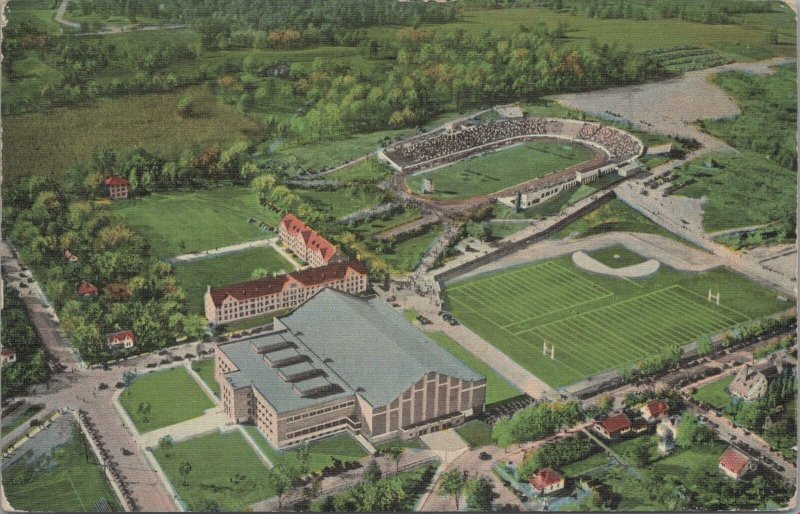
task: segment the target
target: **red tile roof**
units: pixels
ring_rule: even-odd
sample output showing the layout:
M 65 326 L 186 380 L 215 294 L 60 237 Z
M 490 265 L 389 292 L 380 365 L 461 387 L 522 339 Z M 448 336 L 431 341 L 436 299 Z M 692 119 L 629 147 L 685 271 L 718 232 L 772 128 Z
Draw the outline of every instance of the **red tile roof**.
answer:
M 4 356 L 10 357 L 15 355 L 15 352 L 12 350 L 6 348 L 2 348 L 4 349 L 0 350 L 0 354 Z
M 649 413 L 652 417 L 659 417 L 667 414 L 669 409 L 667 404 L 662 400 L 655 400 L 648 402 L 645 406 L 645 408 Z
M 92 284 L 85 282 L 81 282 L 77 290 L 77 294 L 80 296 L 94 296 L 98 294 L 98 288 Z
M 541 491 L 548 487 L 558 483 L 562 480 L 561 475 L 549 468 L 542 468 L 537 473 L 530 481 L 530 483 L 537 491 Z
M 107 334 L 107 342 L 109 345 L 122 344 L 125 339 L 129 338 L 135 342 L 135 337 L 134 333 L 130 330 L 126 330 L 118 332 Z
M 285 285 L 291 281 L 296 281 L 307 287 L 321 285 L 344 278 L 349 269 L 363 275 L 367 274 L 366 268 L 362 262 L 358 261 L 337 263 L 317 268 L 311 268 L 297 272 L 230 285 L 211 290 L 210 295 L 215 306 L 219 307 L 229 295 L 239 301 L 274 294 L 282 290 Z
M 611 416 L 600 422 L 601 426 L 605 429 L 608 434 L 612 435 L 630 428 L 631 424 L 625 413 L 620 413 L 615 415 Z
M 284 216 L 280 221 L 280 225 L 284 226 L 288 233 L 293 236 L 300 234 L 307 248 L 320 253 L 326 263 L 336 253 L 336 247 L 315 231 L 309 227 L 295 216 L 289 213 Z
M 750 458 L 740 452 L 734 448 L 730 447 L 722 455 L 719 462 L 720 465 L 738 476 L 742 473 L 750 461 Z
M 104 181 L 105 186 L 129 186 L 129 181 L 123 177 L 117 176 L 111 176 Z

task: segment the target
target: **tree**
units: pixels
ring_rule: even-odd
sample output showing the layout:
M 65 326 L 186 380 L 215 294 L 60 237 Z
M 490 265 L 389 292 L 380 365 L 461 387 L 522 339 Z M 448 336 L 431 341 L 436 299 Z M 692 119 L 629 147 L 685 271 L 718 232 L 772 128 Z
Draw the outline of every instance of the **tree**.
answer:
M 149 423 L 149 416 L 151 409 L 151 404 L 148 402 L 139 402 L 137 409 L 137 413 L 141 415 L 143 423 Z
M 182 463 L 179 468 L 179 472 L 183 478 L 183 485 L 186 486 L 187 484 L 187 478 L 191 471 L 192 471 L 192 467 L 190 463 L 188 461 Z
M 181 118 L 190 118 L 194 116 L 194 101 L 192 95 L 184 95 L 179 101 L 177 107 L 177 112 Z
M 396 471 L 399 471 L 399 464 L 406 449 L 404 447 L 397 445 L 387 448 L 385 451 L 389 456 L 391 460 L 395 463 L 396 467 Z
M 170 451 L 173 447 L 173 442 L 170 436 L 165 436 L 159 439 L 159 447 L 164 453 L 166 457 L 170 457 Z
M 470 480 L 466 487 L 467 491 L 467 504 L 470 509 L 474 511 L 491 512 L 494 494 L 494 488 L 493 483 L 487 478 L 483 476 Z
M 363 477 L 365 482 L 371 484 L 377 483 L 382 477 L 382 473 L 379 466 L 375 460 L 371 460 L 364 473 Z
M 640 445 L 635 447 L 632 453 L 633 459 L 639 467 L 645 467 L 649 463 L 650 459 L 650 454 L 649 449 L 647 445 Z
M 299 470 L 300 475 L 304 475 L 309 472 L 310 458 L 310 448 L 307 441 L 303 441 L 298 447 L 296 451 L 297 459 L 300 465 Z
M 607 414 L 613 410 L 613 398 L 608 393 L 601 395 L 598 401 L 598 408 L 601 413 Z
M 282 510 L 282 497 L 290 488 L 292 484 L 290 479 L 283 465 L 279 465 L 270 469 L 267 476 L 267 481 L 278 498 L 278 508 Z
M 697 429 L 697 419 L 692 413 L 685 413 L 681 418 L 678 425 L 678 429 L 676 439 L 676 443 L 683 448 L 691 448 L 694 441 L 695 433 Z
M 443 474 L 440 480 L 440 490 L 444 495 L 453 497 L 455 503 L 456 511 L 458 511 L 460 507 L 460 499 L 465 487 L 467 483 L 467 471 L 452 470 Z

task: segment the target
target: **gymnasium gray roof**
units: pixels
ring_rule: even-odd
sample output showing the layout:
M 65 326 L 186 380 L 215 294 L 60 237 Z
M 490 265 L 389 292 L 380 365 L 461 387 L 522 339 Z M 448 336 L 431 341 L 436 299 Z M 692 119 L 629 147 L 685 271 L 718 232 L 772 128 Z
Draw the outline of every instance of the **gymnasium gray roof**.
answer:
M 435 372 L 473 382 L 484 378 L 429 338 L 379 298 L 362 299 L 330 289 L 323 289 L 292 313 L 276 320 L 276 326 L 284 330 L 238 342 L 220 345 L 220 349 L 239 367 L 240 371 L 226 375 L 236 387 L 253 384 L 279 412 L 286 412 L 338 397 L 357 393 L 374 407 L 385 405 L 410 387 L 427 373 Z M 286 382 L 277 374 L 280 369 L 293 372 L 298 369 L 293 355 L 305 355 L 310 365 L 325 372 L 327 377 L 316 377 L 292 384 Z M 342 389 L 341 393 L 312 399 L 299 396 L 297 391 L 314 384 L 318 386 L 325 381 Z M 277 349 L 265 355 L 271 359 L 278 354 L 286 366 L 272 369 L 255 351 L 255 347 Z M 279 348 L 291 343 L 293 348 Z

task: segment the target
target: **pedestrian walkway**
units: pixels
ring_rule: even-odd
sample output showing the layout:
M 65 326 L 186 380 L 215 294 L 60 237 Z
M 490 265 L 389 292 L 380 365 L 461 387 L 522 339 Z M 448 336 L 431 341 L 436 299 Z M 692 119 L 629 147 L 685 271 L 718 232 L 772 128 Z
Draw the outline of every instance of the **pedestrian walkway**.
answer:
M 166 436 L 171 437 L 173 441 L 177 442 L 208 434 L 217 431 L 230 431 L 236 429 L 236 424 L 232 423 L 217 406 L 205 411 L 203 415 L 186 421 L 155 430 L 139 435 L 139 439 L 142 444 L 147 447 L 157 447 L 160 439 Z
M 180 255 L 167 259 L 167 262 L 174 265 L 183 264 L 199 260 L 216 257 L 223 255 L 241 252 L 247 250 L 260 247 L 270 246 L 275 238 L 274 237 L 230 245 L 214 249 Z

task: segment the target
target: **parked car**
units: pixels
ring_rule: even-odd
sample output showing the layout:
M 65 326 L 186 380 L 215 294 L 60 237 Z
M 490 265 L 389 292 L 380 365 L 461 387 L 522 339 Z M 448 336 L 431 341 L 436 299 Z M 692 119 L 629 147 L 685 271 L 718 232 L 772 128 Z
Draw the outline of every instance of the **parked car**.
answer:
M 150 363 L 146 364 L 145 368 L 155 368 L 158 364 L 154 362 L 152 363 Z
M 490 454 L 484 451 L 483 451 L 479 453 L 479 459 L 485 461 L 491 460 L 491 458 L 492 458 Z

